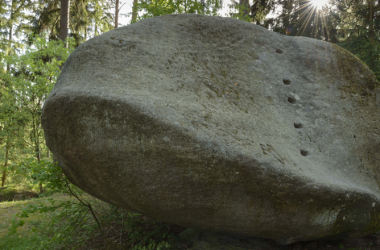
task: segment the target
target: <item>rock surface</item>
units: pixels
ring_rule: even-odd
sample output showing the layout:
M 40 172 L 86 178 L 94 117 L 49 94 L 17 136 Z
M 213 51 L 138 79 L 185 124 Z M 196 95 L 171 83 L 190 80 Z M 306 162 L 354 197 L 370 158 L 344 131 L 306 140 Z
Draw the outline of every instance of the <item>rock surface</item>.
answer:
M 105 33 L 82 44 L 69 57 L 57 82 L 43 109 L 42 122 L 48 146 L 58 159 L 61 167 L 72 182 L 87 192 L 110 203 L 165 221 L 180 225 L 227 233 L 273 239 L 283 244 L 324 238 L 333 239 L 365 236 L 380 229 L 380 104 L 378 83 L 370 70 L 353 55 L 335 45 L 307 38 L 283 36 L 252 24 L 233 19 L 198 15 L 170 15 L 149 19 Z

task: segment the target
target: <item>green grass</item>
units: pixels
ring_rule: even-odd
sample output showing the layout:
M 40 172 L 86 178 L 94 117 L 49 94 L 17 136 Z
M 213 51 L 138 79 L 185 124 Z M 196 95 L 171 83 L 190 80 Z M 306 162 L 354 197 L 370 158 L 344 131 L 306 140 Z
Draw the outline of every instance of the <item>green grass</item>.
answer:
M 37 249 L 44 249 L 42 248 L 41 247 L 41 242 L 43 242 L 47 238 L 44 236 L 36 234 L 25 236 L 27 235 L 16 235 L 4 237 L 0 238 L 0 249 L 15 250 Z
M 0 202 L 0 209 L 1 218 L 0 223 L 0 250 L 37 249 L 44 249 L 42 246 L 43 242 L 49 241 L 50 235 L 44 232 L 49 225 L 52 213 L 41 214 L 37 213 L 30 214 L 28 218 L 24 218 L 25 222 L 23 226 L 18 228 L 15 235 L 8 235 L 8 229 L 15 214 L 21 212 L 24 207 L 30 204 L 35 204 L 38 202 L 45 204 L 49 204 L 48 197 L 41 198 L 22 201 L 10 202 Z M 71 198 L 67 195 L 56 194 L 52 196 L 55 200 L 64 201 Z
M 134 213 L 116 207 L 85 194 L 80 197 L 90 203 L 95 212 L 102 226 L 102 230 L 100 230 L 91 213 L 84 213 L 88 210 L 83 206 L 71 205 L 71 208 L 61 208 L 53 212 L 41 213 L 30 213 L 27 218 L 22 218 L 26 223 L 22 226 L 17 228 L 16 234 L 9 236 L 8 232 L 8 228 L 12 223 L 12 219 L 27 206 L 40 203 L 50 205 L 49 198 L 53 198 L 57 202 L 70 200 L 76 203 L 80 203 L 76 199 L 67 195 L 62 195 L 56 194 L 50 197 L 27 200 L 23 201 L 5 202 L 0 203 L 0 213 L 2 218 L 0 221 L 0 250 L 37 249 L 75 249 L 79 250 L 90 249 L 125 249 L 144 250 L 164 249 L 158 246 L 166 246 L 171 237 L 169 234 L 177 234 L 184 230 L 177 226 L 168 224 Z

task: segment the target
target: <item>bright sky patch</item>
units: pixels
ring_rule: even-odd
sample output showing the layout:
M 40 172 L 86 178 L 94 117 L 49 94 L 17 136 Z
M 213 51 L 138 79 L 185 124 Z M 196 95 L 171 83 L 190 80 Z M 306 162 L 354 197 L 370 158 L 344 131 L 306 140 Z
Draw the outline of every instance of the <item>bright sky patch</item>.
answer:
M 311 4 L 318 9 L 320 9 L 324 6 L 328 4 L 328 0 L 311 0 Z

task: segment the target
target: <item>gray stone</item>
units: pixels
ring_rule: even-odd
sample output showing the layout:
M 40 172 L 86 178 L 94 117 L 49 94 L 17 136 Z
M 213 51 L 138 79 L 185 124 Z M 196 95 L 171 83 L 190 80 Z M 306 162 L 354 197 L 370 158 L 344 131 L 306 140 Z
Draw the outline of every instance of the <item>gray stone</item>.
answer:
M 359 59 L 336 45 L 303 37 L 288 37 L 269 31 L 262 27 L 233 19 L 198 15 L 169 15 L 149 19 L 102 34 L 80 45 L 69 57 L 57 82 L 43 109 L 42 122 L 47 144 L 58 160 L 65 173 L 73 183 L 87 192 L 105 201 L 170 223 L 213 231 L 273 239 L 284 244 L 300 241 L 327 238 L 359 237 L 380 230 L 380 105 L 377 99 L 379 85 L 373 73 Z

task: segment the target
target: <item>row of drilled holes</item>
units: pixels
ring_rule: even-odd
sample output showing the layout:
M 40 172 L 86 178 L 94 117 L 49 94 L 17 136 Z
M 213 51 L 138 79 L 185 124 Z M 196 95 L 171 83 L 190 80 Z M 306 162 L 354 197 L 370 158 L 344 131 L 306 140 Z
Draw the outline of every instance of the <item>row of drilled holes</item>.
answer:
M 288 97 L 288 102 L 292 104 L 295 104 L 296 103 L 296 99 L 292 97 Z M 297 129 L 299 129 L 303 127 L 304 126 L 300 123 L 294 123 L 294 127 Z M 300 151 L 301 155 L 306 156 L 309 154 L 308 151 L 304 150 L 302 150 Z M 284 79 L 283 82 L 286 85 L 290 85 L 291 81 L 287 79 Z M 280 52 L 275 51 L 278 53 Z M 281 52 L 280 55 L 282 52 L 281 50 Z

